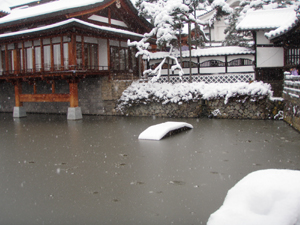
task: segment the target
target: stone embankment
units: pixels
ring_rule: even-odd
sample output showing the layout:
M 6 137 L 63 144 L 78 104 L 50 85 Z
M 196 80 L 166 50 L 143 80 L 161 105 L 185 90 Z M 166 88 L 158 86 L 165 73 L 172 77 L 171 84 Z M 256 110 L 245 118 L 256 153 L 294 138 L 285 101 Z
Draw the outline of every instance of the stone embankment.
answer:
M 283 96 L 285 104 L 284 105 L 284 120 L 292 126 L 299 131 L 300 131 L 300 76 L 292 76 L 287 72 L 285 75 L 284 85 Z
M 282 111 L 283 107 L 282 98 L 270 98 L 272 92 L 270 86 L 261 82 L 256 82 L 251 84 L 244 83 L 230 84 L 207 84 L 203 83 L 179 84 L 174 85 L 170 84 L 144 84 L 134 83 L 124 91 L 122 96 L 119 101 L 118 109 L 123 115 L 134 116 L 148 116 L 171 117 L 205 117 L 218 118 L 241 119 L 282 119 L 283 115 Z
M 197 101 L 199 102 L 185 102 L 181 104 L 170 103 L 164 104 L 154 102 L 147 104 L 139 104 L 133 105 L 126 110 L 124 114 L 131 116 L 148 116 L 171 117 L 201 117 L 237 119 L 282 119 L 283 102 L 279 99 L 271 100 L 267 97 L 253 101 L 247 96 L 239 96 L 241 97 L 230 98 L 226 104 L 224 103 L 224 99 L 202 100 Z

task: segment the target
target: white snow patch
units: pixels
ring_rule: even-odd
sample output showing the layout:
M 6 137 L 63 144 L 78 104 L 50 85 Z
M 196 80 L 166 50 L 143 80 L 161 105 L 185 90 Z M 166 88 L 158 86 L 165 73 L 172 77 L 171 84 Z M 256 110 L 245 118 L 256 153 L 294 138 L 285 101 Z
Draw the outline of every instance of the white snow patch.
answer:
M 161 140 L 165 135 L 171 131 L 186 127 L 192 129 L 193 127 L 192 125 L 184 122 L 167 122 L 163 123 L 155 125 L 149 127 L 145 130 L 139 135 L 138 139 L 151 140 Z
M 300 225 L 300 171 L 268 169 L 270 170 L 262 170 L 251 173 L 237 183 L 234 187 L 229 190 L 222 206 L 214 213 L 209 218 L 207 225 L 290 225 Z

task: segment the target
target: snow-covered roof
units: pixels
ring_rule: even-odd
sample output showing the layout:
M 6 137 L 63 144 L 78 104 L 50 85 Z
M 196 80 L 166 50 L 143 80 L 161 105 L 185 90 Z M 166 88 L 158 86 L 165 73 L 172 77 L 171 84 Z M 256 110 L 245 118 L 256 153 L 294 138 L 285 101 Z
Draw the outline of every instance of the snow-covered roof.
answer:
M 11 10 L 10 14 L 0 19 L 0 24 L 16 21 L 23 19 L 28 18 L 39 16 L 52 13 L 66 10 L 80 7 L 92 5 L 98 3 L 104 2 L 105 0 L 71 0 L 73 1 L 67 0 L 56 0 L 58 1 L 54 1 L 34 6 L 30 7 L 26 6 L 18 8 Z
M 8 3 L 6 1 L 2 1 L 1 3 L 0 1 L 0 12 L 9 13 L 10 12 L 10 8 Z
M 0 39 L 5 38 L 16 37 L 21 36 L 27 34 L 33 34 L 37 32 L 48 31 L 52 29 L 58 29 L 56 28 L 63 29 L 67 25 L 77 25 L 84 26 L 89 28 L 108 32 L 109 33 L 119 33 L 119 34 L 137 37 L 143 38 L 143 35 L 129 31 L 110 27 L 97 25 L 83 21 L 80 20 L 75 18 L 72 18 L 67 20 L 49 25 L 44 26 L 36 28 L 30 29 L 14 32 L 2 34 L 0 35 Z
M 292 21 L 294 21 L 297 19 L 296 14 L 296 10 L 295 12 L 294 7 L 290 7 L 288 8 L 273 9 L 267 10 L 261 10 L 251 11 L 247 12 L 247 13 L 243 19 L 237 26 L 237 30 L 254 30 L 269 29 L 271 30 L 276 29 L 280 27 L 289 27 Z
M 232 46 L 226 46 L 224 47 L 217 47 L 198 49 L 193 49 L 191 52 L 192 57 L 214 56 L 229 55 L 240 55 L 253 54 L 256 52 L 255 51 L 249 48 L 244 47 Z M 166 52 L 157 52 L 155 53 L 150 53 L 150 58 L 153 59 L 159 59 L 163 58 L 170 53 Z M 183 57 L 189 57 L 189 51 L 183 51 L 182 54 Z M 181 52 L 178 51 L 174 52 L 173 56 L 178 57 L 179 57 Z

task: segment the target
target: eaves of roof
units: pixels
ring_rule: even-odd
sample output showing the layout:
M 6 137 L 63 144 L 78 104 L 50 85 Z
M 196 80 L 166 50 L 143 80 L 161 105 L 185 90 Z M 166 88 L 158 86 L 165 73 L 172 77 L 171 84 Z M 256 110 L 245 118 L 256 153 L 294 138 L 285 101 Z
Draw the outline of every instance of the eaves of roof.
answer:
M 98 2 L 86 5 L 83 4 L 83 5 L 75 7 L 69 7 L 65 10 L 64 8 L 51 11 L 44 13 L 29 14 L 26 16 L 22 16 L 22 9 L 20 9 L 20 15 L 17 17 L 15 17 L 8 15 L 4 17 L 0 18 L 0 24 L 2 28 L 12 26 L 18 26 L 21 24 L 28 23 L 32 23 L 36 21 L 38 21 L 50 19 L 60 17 L 65 18 L 70 14 L 76 13 L 82 11 L 90 10 L 101 6 L 112 4 L 116 1 L 114 0 L 99 0 Z M 123 0 L 130 9 L 137 15 L 138 15 L 138 11 L 137 10 L 132 4 L 130 0 Z M 152 28 L 152 26 L 144 17 L 140 16 L 138 16 L 142 21 L 148 28 Z M 43 4 L 44 8 L 46 4 L 50 4 L 52 2 Z M 36 8 L 36 11 L 38 11 L 38 8 Z M 38 6 L 33 6 L 36 7 L 40 7 Z
M 236 55 L 248 55 L 255 54 L 255 51 L 249 48 L 243 47 L 229 46 L 225 46 L 227 47 L 213 47 L 209 48 L 197 49 L 192 50 L 191 55 L 193 57 L 200 57 L 217 56 Z M 155 53 L 151 53 L 150 55 L 150 59 L 161 59 L 170 54 L 167 52 L 157 52 Z M 185 58 L 189 57 L 189 51 L 184 51 L 182 54 L 183 58 Z M 173 56 L 178 57 L 180 56 L 179 51 L 177 53 L 177 51 L 173 53 Z M 145 59 L 148 57 L 144 57 Z
M 83 21 L 80 20 L 75 18 L 72 18 L 67 20 L 49 25 L 48 25 L 41 27 L 14 32 L 2 34 L 0 35 L 0 39 L 1 41 L 10 40 L 22 37 L 22 38 L 27 37 L 35 36 L 54 31 L 65 31 L 67 28 L 72 27 L 76 27 L 81 28 L 88 29 L 96 33 L 100 33 L 98 32 L 109 34 L 117 34 L 122 37 L 126 37 L 130 38 L 139 39 L 143 37 L 143 35 L 129 31 L 120 29 L 97 25 Z

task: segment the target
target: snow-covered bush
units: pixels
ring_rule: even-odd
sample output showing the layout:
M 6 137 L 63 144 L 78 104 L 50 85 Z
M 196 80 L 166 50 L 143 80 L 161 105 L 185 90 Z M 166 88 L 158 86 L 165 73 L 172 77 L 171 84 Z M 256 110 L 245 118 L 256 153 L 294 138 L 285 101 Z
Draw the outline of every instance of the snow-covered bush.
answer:
M 221 83 L 207 84 L 203 82 L 197 83 L 179 83 L 175 84 L 163 83 L 164 84 L 148 82 L 150 83 L 144 83 L 134 82 L 123 92 L 118 104 L 117 109 L 122 112 L 125 109 L 135 104 L 147 104 L 153 102 L 161 102 L 162 104 L 173 103 L 180 104 L 183 102 L 206 100 L 224 98 L 224 103 L 227 104 L 229 98 L 241 96 L 250 96 L 253 101 L 259 98 L 272 95 L 271 86 L 268 84 L 261 82 L 256 82 L 248 83 L 244 82 L 236 83 Z

